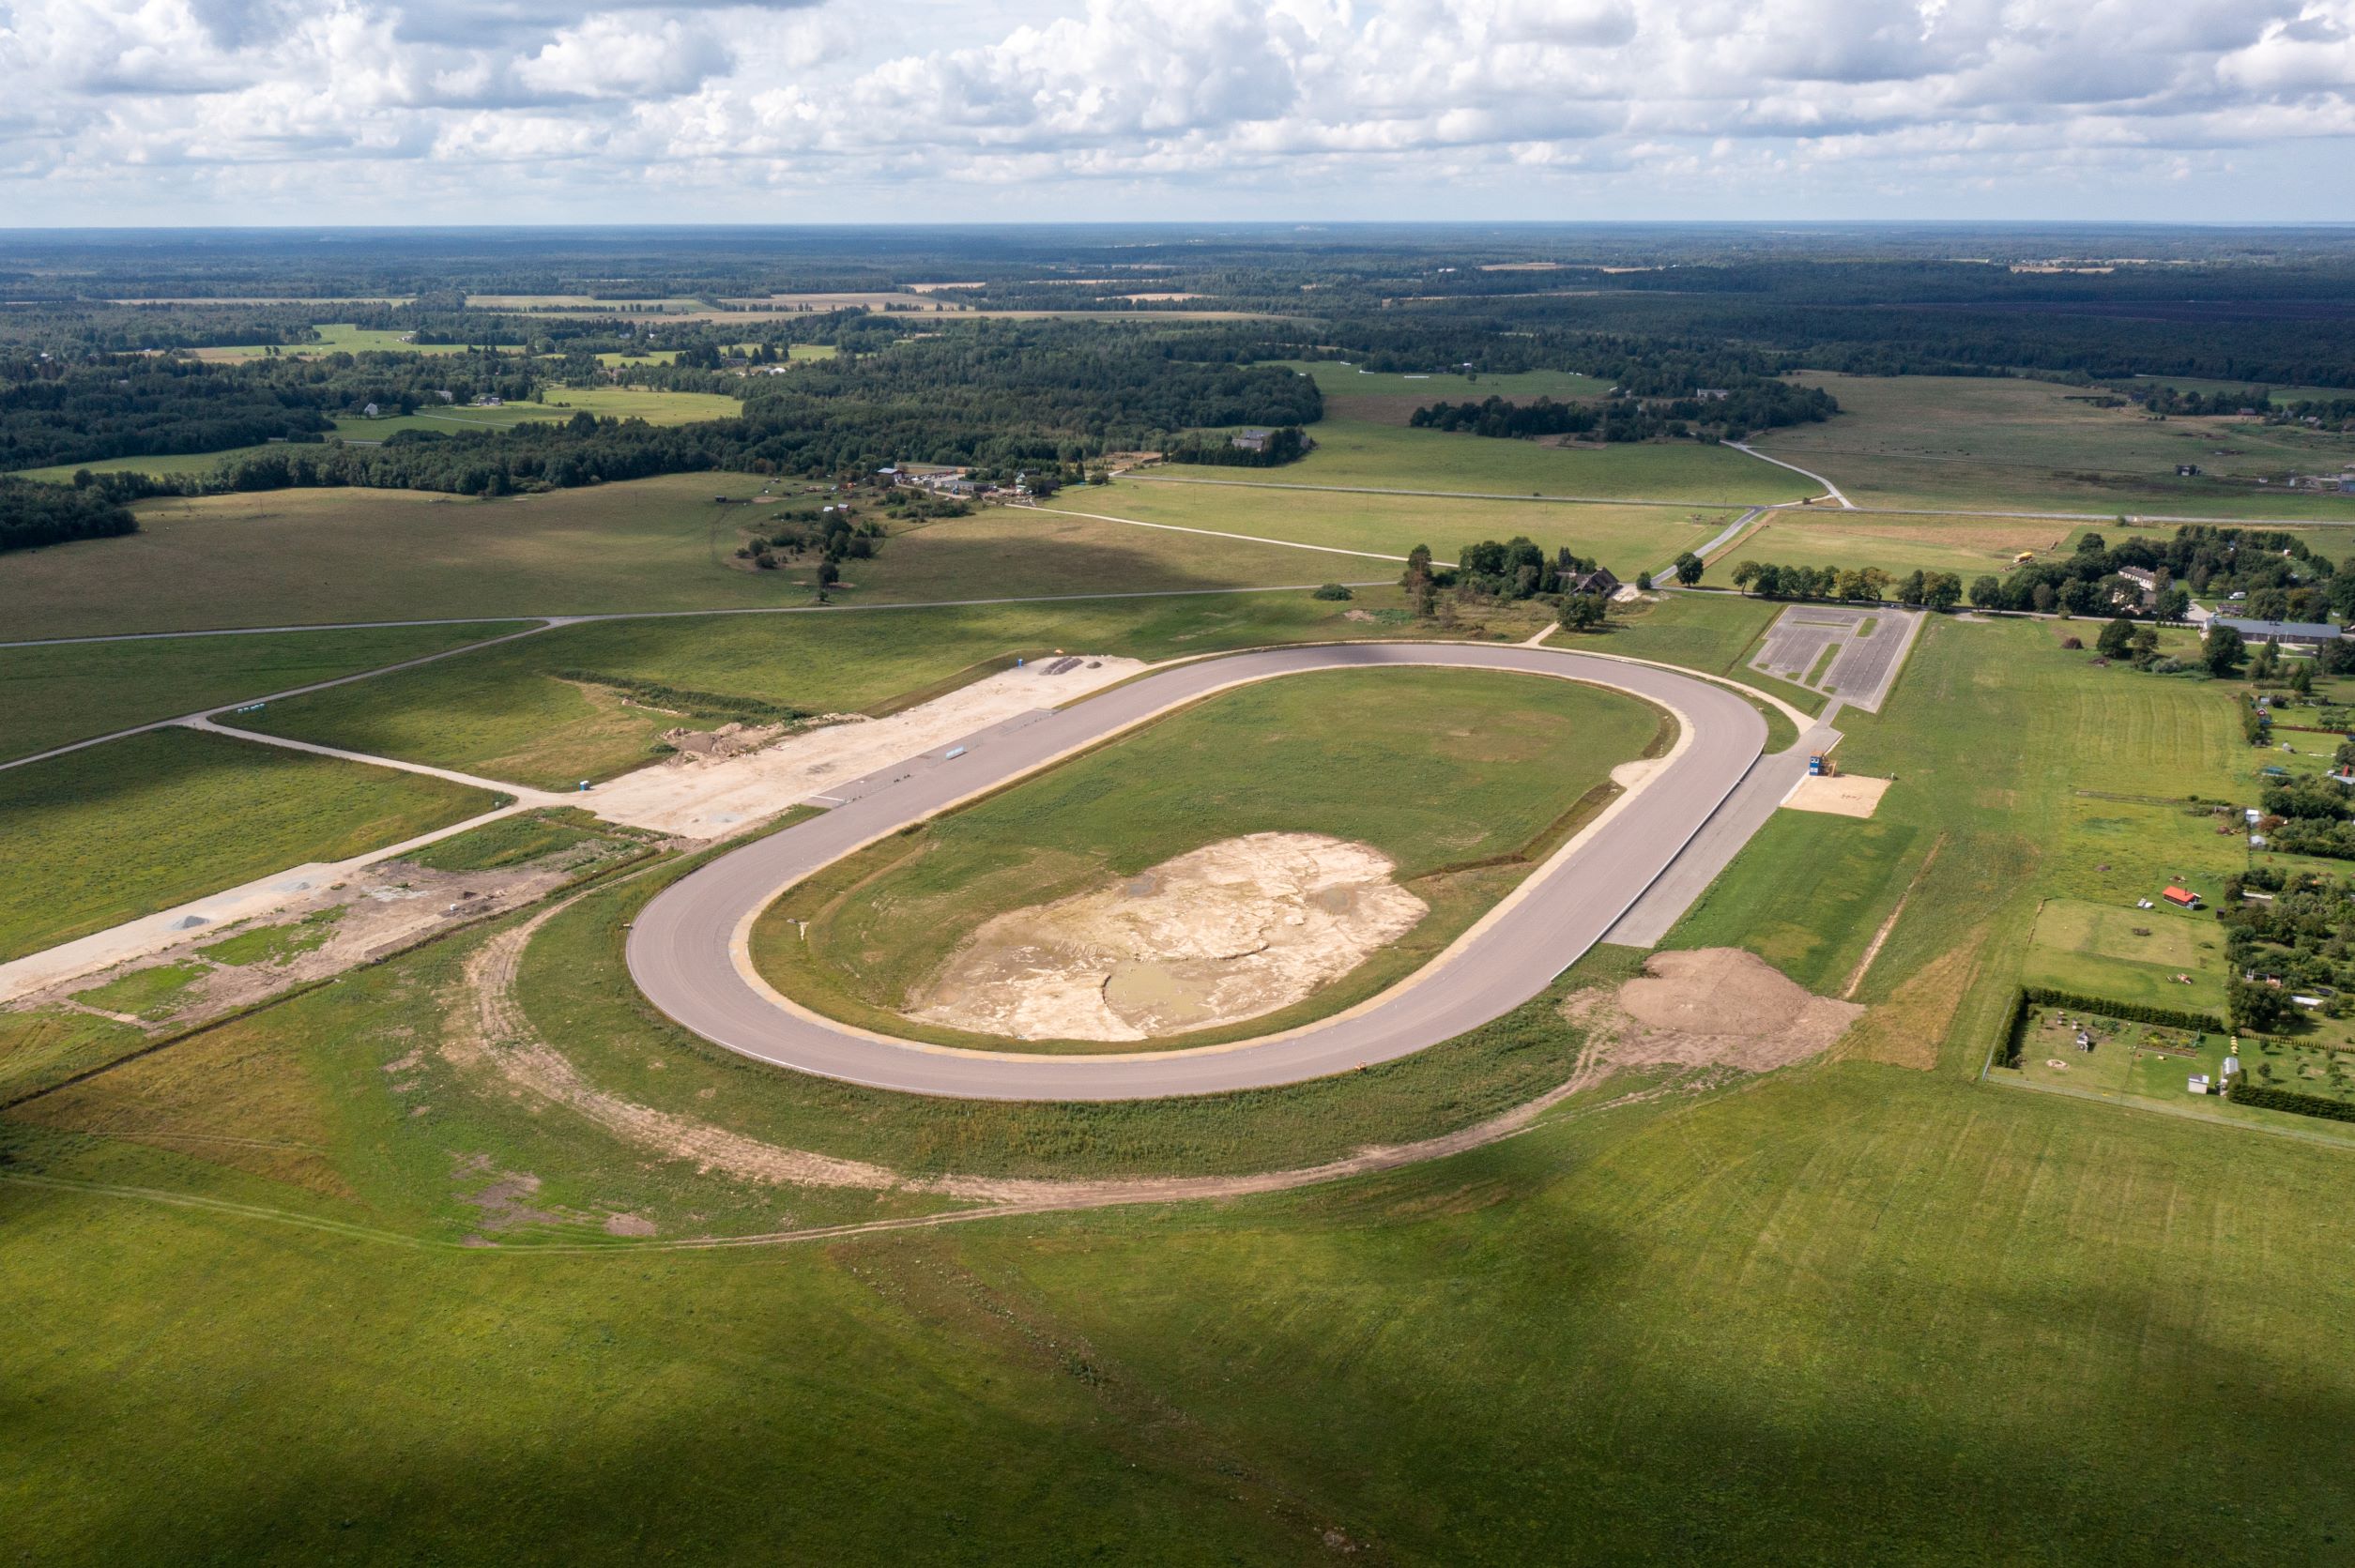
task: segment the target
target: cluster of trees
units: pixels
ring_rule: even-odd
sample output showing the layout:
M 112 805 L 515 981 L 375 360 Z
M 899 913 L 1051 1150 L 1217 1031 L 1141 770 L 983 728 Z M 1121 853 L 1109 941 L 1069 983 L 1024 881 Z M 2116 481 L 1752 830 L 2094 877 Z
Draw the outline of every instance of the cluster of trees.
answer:
M 96 489 L 73 489 L 0 475 L 0 553 L 79 540 L 128 535 L 138 529 L 133 516 L 119 501 Z
M 1542 601 L 1552 606 L 1565 626 L 1581 631 L 1602 625 L 1608 617 L 1609 598 L 1604 592 L 1581 591 L 1580 582 L 1598 570 L 1595 559 L 1580 556 L 1565 545 L 1550 555 L 1524 536 L 1506 541 L 1485 540 L 1461 548 L 1455 569 L 1434 567 L 1428 546 L 1415 546 L 1400 581 L 1419 615 L 1434 614 L 1438 591 L 1449 588 L 1460 596 L 1506 602 Z
M 1745 560 L 1736 565 L 1731 578 L 1744 592 L 1768 598 L 1809 599 L 1853 602 L 1879 602 L 1893 597 L 1905 605 L 1950 610 L 1961 602 L 1965 594 L 1959 578 L 1950 573 L 1913 571 L 1901 578 L 1874 567 L 1846 569 L 1800 565 L 1785 566 Z
M 1228 434 L 1215 432 L 1198 435 L 1189 435 L 1170 445 L 1165 454 L 1169 461 L 1195 464 L 1265 467 L 1295 462 L 1315 445 L 1298 426 L 1287 426 L 1271 432 L 1264 447 L 1257 450 L 1235 446 Z
M 2146 386 L 2136 385 L 2124 388 L 2124 396 L 2144 405 L 2150 413 L 2189 417 L 2238 416 L 2243 409 L 2265 413 L 2271 409 L 2271 392 L 2263 387 L 2201 391 L 2185 391 L 2167 385 Z
M 1522 405 L 1493 396 L 1478 403 L 1442 403 L 1415 409 L 1409 421 L 1415 427 L 1496 437 L 1523 438 L 1557 434 L 1590 434 L 1606 443 L 1643 441 L 1657 437 L 1703 434 L 1736 441 L 1755 430 L 1823 420 L 1838 411 L 1837 402 L 1823 390 L 1774 380 L 1753 378 L 1720 396 L 1701 397 L 1690 391 L 1658 397 L 1612 396 L 1598 403 L 1560 403 L 1545 396 Z
M 2355 983 L 2355 882 L 2307 871 L 2259 865 L 2227 880 L 2216 914 L 2226 933 L 2225 956 L 2236 972 L 2226 988 L 2235 1027 L 2263 1031 L 2278 1028 L 2287 1015 L 2287 992 L 2320 987 L 2340 990 Z M 2286 982 L 2283 988 L 2240 980 L 2241 972 L 2276 977 Z M 2249 890 L 2270 893 L 2270 900 L 2248 902 L 2242 897 Z

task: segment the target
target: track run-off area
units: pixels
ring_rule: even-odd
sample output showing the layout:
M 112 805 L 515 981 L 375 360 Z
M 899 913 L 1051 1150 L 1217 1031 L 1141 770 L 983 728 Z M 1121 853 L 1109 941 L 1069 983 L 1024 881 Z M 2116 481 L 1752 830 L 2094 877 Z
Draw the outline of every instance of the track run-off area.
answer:
M 1769 731 L 1759 712 L 1735 690 L 1663 666 L 1544 647 L 1418 643 L 1367 643 L 1262 649 L 1170 665 L 1062 708 L 1026 714 L 846 787 L 833 809 L 714 860 L 664 891 L 635 917 L 625 950 L 632 979 L 661 1012 L 704 1039 L 747 1057 L 816 1075 L 892 1090 L 975 1100 L 1115 1101 L 1218 1093 L 1292 1084 L 1410 1055 L 1490 1022 L 1537 996 L 1607 933 L 1690 843 L 1759 760 Z M 1310 671 L 1436 665 L 1567 678 L 1623 692 L 1670 711 L 1679 727 L 1672 749 L 1448 949 L 1411 977 L 1339 1015 L 1277 1034 L 1199 1049 L 1076 1055 L 980 1051 L 906 1041 L 827 1019 L 788 1000 L 756 972 L 749 954 L 752 927 L 762 911 L 795 884 L 852 851 L 1102 743 L 1164 713 L 1231 687 Z

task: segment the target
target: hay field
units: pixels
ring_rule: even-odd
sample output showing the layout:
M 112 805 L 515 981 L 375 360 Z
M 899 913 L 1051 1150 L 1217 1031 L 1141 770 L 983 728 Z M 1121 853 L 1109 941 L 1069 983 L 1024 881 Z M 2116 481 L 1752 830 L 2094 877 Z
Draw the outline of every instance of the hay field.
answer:
M 2014 378 L 1867 377 L 1809 373 L 1798 378 L 1832 392 L 1843 412 L 1827 422 L 1762 433 L 1753 443 L 1759 449 L 1826 474 L 1858 506 L 1964 510 L 2035 510 L 2355 519 L 2355 497 L 2260 493 L 2251 481 L 2292 473 L 2332 472 L 2355 458 L 2355 439 L 2230 419 L 2147 419 L 2137 408 L 2099 409 L 2100 389 Z M 2178 479 L 2179 463 L 2201 466 L 2201 478 Z

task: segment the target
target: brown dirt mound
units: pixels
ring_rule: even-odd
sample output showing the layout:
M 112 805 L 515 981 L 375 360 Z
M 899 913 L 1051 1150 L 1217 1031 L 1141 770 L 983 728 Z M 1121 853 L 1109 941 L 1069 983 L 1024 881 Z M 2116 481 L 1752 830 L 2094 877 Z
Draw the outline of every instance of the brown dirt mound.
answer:
M 1831 1045 L 1865 1010 L 1861 1006 L 1814 996 L 1750 952 L 1733 948 L 1655 953 L 1643 975 L 1625 983 L 1613 996 L 1590 992 L 1572 998 L 1566 1010 L 1607 1042 L 1608 1059 L 1615 1066 L 1673 1065 L 1690 1067 L 1726 1066 L 1748 1072 L 1766 1072 L 1819 1055 Z

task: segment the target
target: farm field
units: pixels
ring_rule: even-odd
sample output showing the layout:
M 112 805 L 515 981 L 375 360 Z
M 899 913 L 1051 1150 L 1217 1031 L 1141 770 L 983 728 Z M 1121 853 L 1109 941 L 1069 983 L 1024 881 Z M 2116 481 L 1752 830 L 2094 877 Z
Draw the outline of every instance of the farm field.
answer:
M 1967 585 L 1979 575 L 2002 574 L 2024 551 L 2043 557 L 2071 547 L 2074 538 L 2086 531 L 2097 532 L 2113 543 L 2140 532 L 2160 539 L 2172 537 L 2173 529 L 2122 530 L 2112 525 L 2075 525 L 2065 521 L 1980 517 L 1897 516 L 1810 508 L 1775 511 L 1765 516 L 1730 547 L 1710 558 L 1710 582 L 1729 586 L 1733 569 L 1747 559 L 1776 565 L 1850 568 L 1876 567 L 1901 577 L 1915 570 L 1953 573 Z
M 0 961 L 6 961 L 297 864 L 343 859 L 403 840 L 492 808 L 485 793 L 436 779 L 179 729 L 146 733 L 0 773 L 0 811 L 9 822 L 9 854 L 0 860 Z
M 1475 672 L 1409 670 L 1307 674 L 1226 693 L 1037 777 L 838 862 L 772 906 L 754 933 L 755 961 L 781 990 L 819 1010 L 866 1027 L 979 1046 L 986 1041 L 940 1025 L 910 1025 L 901 1012 L 967 936 L 994 916 L 1093 890 L 1213 844 L 1254 833 L 1312 832 L 1372 845 L 1395 864 L 1394 879 L 1430 906 L 1408 933 L 1308 999 L 1244 1023 L 1154 1040 L 1155 1046 L 1257 1035 L 1323 1016 L 1375 994 L 1440 952 L 1564 838 L 1571 813 L 1601 809 L 1613 765 L 1666 750 L 1674 721 L 1624 695 L 1560 680 Z
M 0 622 L 28 637 L 401 618 L 767 608 L 812 604 L 814 561 L 765 573 L 733 558 L 742 538 L 766 522 L 767 510 L 741 505 L 763 481 L 698 473 L 491 501 L 408 491 L 309 490 L 143 502 L 140 534 L 23 553 L 0 578 Z M 847 562 L 845 601 L 956 600 L 1101 591 L 1144 591 L 1377 580 L 1397 574 L 1391 564 L 994 508 L 914 530 L 885 544 L 873 560 Z
M 1332 416 L 1308 428 L 1319 448 L 1296 463 L 1262 469 L 1202 467 L 1200 477 L 1262 485 L 1362 487 L 1524 495 L 1663 500 L 1712 507 L 1796 500 L 1817 492 L 1811 480 L 1728 448 L 1688 442 L 1663 442 L 1567 449 L 1522 441 L 1409 429 Z
M 359 353 L 375 352 L 435 355 L 466 353 L 471 345 L 437 343 L 421 344 L 405 341 L 404 332 L 388 328 L 366 328 L 345 323 L 315 325 L 318 342 L 279 346 L 278 353 L 284 358 L 316 357 L 336 353 Z M 199 358 L 230 360 L 265 358 L 270 350 L 265 345 L 231 345 L 191 350 Z M 522 353 L 512 345 L 500 348 L 501 353 Z
M 1932 510 L 2032 510 L 2355 520 L 2355 499 L 2314 493 L 2269 495 L 2227 480 L 2336 471 L 2355 457 L 2355 440 L 2239 419 L 2149 419 L 2134 408 L 2097 409 L 2094 389 L 2011 378 L 1865 377 L 1810 373 L 1798 378 L 1832 392 L 1843 411 L 1828 422 L 1764 432 L 1752 443 L 1760 450 L 1826 474 L 1859 507 L 1918 508 Z M 2179 480 L 2178 464 L 2198 464 L 2202 477 Z
M 1738 513 L 1734 509 L 1691 509 L 1476 500 L 1184 484 L 1122 478 L 1109 485 L 1066 491 L 1043 505 L 1048 509 L 1096 513 L 1404 557 L 1416 544 L 1429 544 L 1437 562 L 1452 563 L 1463 546 L 1484 540 L 1527 536 L 1550 552 L 1566 545 L 1582 556 L 1596 558 L 1628 582 L 1712 538 Z M 1383 563 L 1367 562 L 1362 575 L 1381 573 Z
M 0 761 L 117 730 L 420 657 L 521 629 L 523 622 L 494 622 L 450 626 L 406 627 L 0 648 Z
M 1350 603 L 1319 601 L 1300 593 L 765 617 L 683 617 L 577 625 L 349 687 L 276 704 L 236 723 L 275 734 L 552 787 L 615 775 L 650 760 L 659 733 L 680 722 L 669 714 L 624 704 L 613 689 L 562 676 L 573 672 L 778 704 L 815 713 L 865 711 L 979 677 L 1015 656 L 1062 648 L 1154 659 L 1268 643 L 1415 633 L 1396 589 L 1370 590 Z M 1352 610 L 1390 617 L 1352 621 Z
M 1598 401 L 1611 390 L 1611 384 L 1588 376 L 1555 371 L 1466 375 L 1436 369 L 1430 374 L 1370 373 L 1339 361 L 1277 361 L 1313 378 L 1328 402 L 1328 416 L 1382 424 L 1406 426 L 1415 409 L 1440 402 L 1481 402 L 1491 396 L 1523 403 L 1544 396 L 1558 402 Z
M 2024 983 L 2163 1008 L 2222 1014 L 2225 1004 L 2225 930 L 2210 914 L 2182 912 L 2158 902 L 2153 890 L 2154 909 L 2066 899 L 2048 900 L 2038 913 L 2023 974 Z M 2189 985 L 2176 981 L 2178 975 L 2190 976 Z

